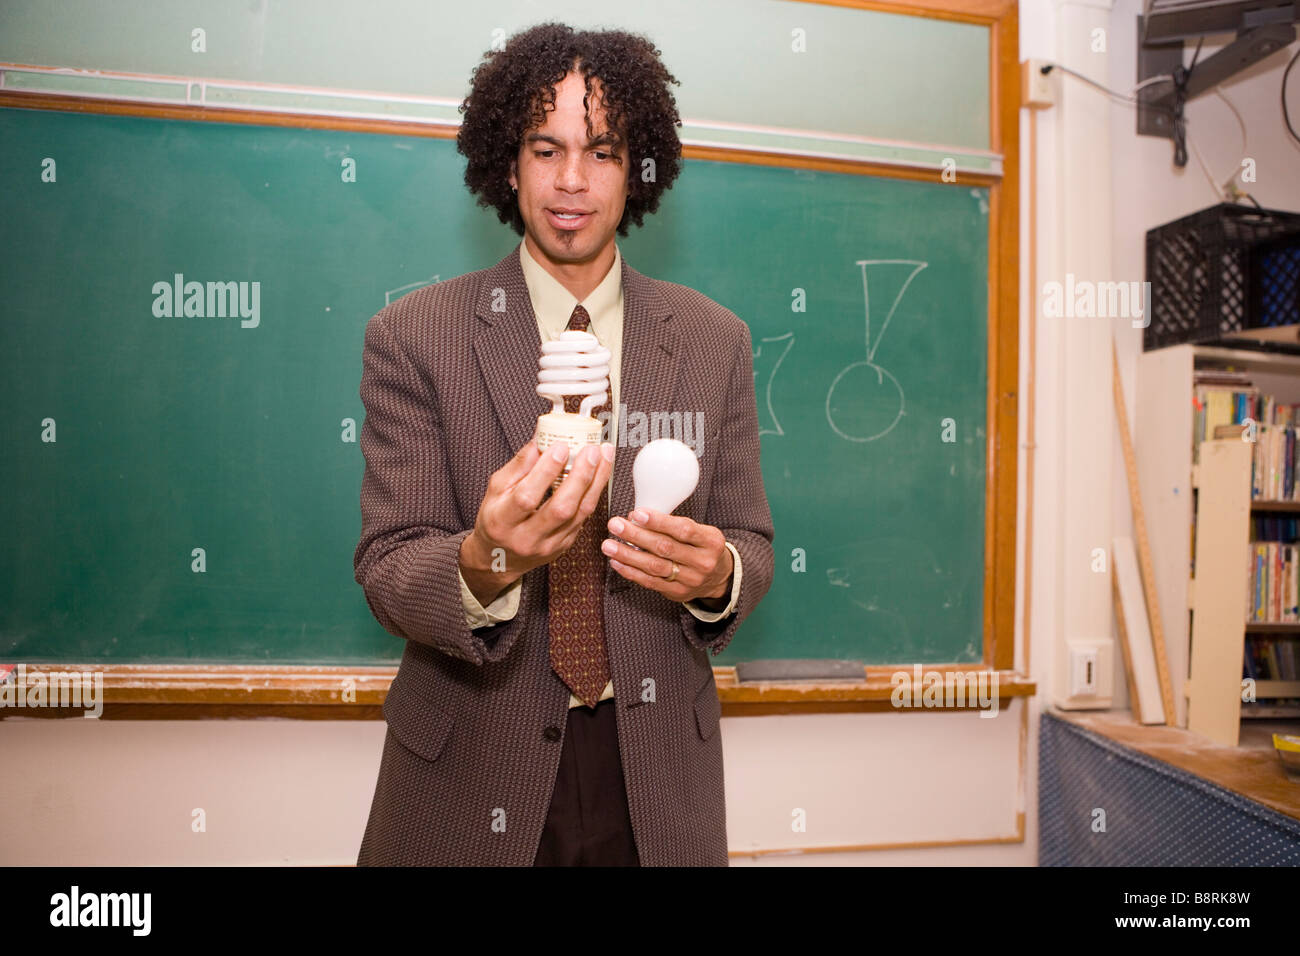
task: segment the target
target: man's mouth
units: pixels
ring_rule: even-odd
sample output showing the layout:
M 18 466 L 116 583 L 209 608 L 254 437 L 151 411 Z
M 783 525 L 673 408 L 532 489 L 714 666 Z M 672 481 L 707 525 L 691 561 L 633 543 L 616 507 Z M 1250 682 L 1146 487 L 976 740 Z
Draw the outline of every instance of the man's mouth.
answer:
M 555 227 L 560 229 L 569 230 L 578 229 L 591 218 L 592 213 L 581 210 L 561 208 L 559 209 L 547 209 L 548 216 Z

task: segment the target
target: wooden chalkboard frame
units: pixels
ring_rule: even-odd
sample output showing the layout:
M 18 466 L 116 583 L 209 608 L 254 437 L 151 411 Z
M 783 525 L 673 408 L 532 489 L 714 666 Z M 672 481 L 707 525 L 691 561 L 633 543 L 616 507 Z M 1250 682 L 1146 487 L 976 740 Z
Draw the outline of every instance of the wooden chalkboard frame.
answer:
M 996 680 L 1000 699 L 1034 696 L 1036 684 L 1016 672 L 1014 637 L 1018 445 L 1019 205 L 1020 185 L 1018 23 L 1017 0 L 794 0 L 856 9 L 955 21 L 987 27 L 989 33 L 990 151 L 1002 155 L 1002 173 L 958 171 L 952 188 L 986 187 L 989 191 L 989 268 L 983 646 L 981 665 L 923 665 L 925 675 L 985 674 Z M 96 671 L 104 674 L 104 718 L 173 718 L 278 717 L 375 720 L 397 667 L 217 665 L 81 665 L 63 663 L 27 669 Z M 0 106 L 184 120 L 454 138 L 457 129 L 408 121 L 340 118 L 282 112 L 159 104 L 0 89 Z M 896 675 L 911 665 L 865 666 L 862 681 L 740 683 L 732 666 L 714 668 L 719 693 L 726 715 L 890 710 Z M 685 146 L 685 157 L 942 183 L 941 171 L 874 162 L 794 156 L 751 149 Z M 38 711 L 0 711 L 3 716 L 77 716 L 48 707 Z

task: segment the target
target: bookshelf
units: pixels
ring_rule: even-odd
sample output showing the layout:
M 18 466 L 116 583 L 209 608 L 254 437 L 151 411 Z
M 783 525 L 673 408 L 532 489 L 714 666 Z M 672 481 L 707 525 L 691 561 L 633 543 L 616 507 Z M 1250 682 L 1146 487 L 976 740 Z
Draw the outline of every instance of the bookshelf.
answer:
M 1300 707 L 1272 703 L 1300 696 L 1300 681 L 1256 680 L 1256 702 L 1243 706 L 1241 676 L 1247 637 L 1300 635 L 1300 623 L 1247 623 L 1247 558 L 1252 515 L 1300 513 L 1300 501 L 1253 501 L 1251 497 L 1252 445 L 1238 438 L 1211 439 L 1201 444 L 1199 464 L 1193 464 L 1193 397 L 1196 370 L 1228 364 L 1249 374 L 1253 384 L 1282 403 L 1300 403 L 1300 356 L 1212 346 L 1182 345 L 1141 353 L 1138 362 L 1135 440 L 1139 480 L 1152 547 L 1157 591 L 1162 611 L 1178 724 L 1218 742 L 1237 746 L 1243 717 L 1300 718 Z

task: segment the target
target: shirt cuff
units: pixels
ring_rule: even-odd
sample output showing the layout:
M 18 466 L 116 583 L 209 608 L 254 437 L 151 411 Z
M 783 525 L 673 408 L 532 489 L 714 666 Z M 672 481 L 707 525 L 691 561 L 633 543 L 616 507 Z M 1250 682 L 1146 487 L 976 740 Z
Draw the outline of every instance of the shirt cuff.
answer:
M 736 606 L 740 592 L 742 573 L 741 560 L 738 552 L 730 542 L 725 542 L 733 557 L 733 581 L 728 604 L 722 611 L 709 611 L 702 608 L 694 600 L 683 602 L 688 611 L 696 618 L 707 623 L 712 623 L 722 619 L 732 613 Z
M 481 604 L 468 586 L 459 570 L 458 571 L 463 605 L 468 626 L 471 630 L 491 626 L 513 619 L 518 611 L 523 577 L 518 579 L 485 608 Z

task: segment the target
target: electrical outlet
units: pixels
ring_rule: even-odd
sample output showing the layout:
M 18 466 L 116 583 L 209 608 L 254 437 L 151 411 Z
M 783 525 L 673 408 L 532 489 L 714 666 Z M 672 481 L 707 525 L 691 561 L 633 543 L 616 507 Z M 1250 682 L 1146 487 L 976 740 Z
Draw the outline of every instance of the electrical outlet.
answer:
M 1081 645 L 1072 643 L 1069 649 L 1069 694 L 1071 698 L 1097 695 L 1100 681 L 1099 658 L 1099 649 L 1094 645 Z
M 1056 705 L 1067 710 L 1083 710 L 1105 708 L 1112 705 L 1115 685 L 1113 643 L 1111 639 L 1078 637 L 1065 640 L 1062 655 L 1058 658 L 1053 677 L 1053 698 Z
M 1031 58 L 1021 62 L 1021 102 L 1023 106 L 1033 109 L 1044 109 L 1058 104 L 1059 72 L 1054 70 L 1045 74 L 1041 71 L 1049 62 L 1043 59 Z

